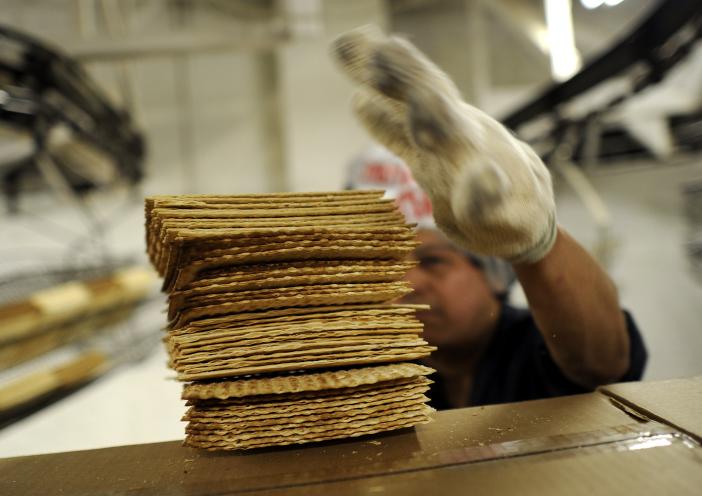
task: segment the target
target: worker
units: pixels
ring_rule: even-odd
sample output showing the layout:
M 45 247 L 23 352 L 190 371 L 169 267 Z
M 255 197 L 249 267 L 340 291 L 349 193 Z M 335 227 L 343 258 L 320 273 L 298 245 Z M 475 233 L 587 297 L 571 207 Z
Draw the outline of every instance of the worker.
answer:
M 550 174 L 535 152 L 489 116 L 462 101 L 452 81 L 410 43 L 400 37 L 388 37 L 373 28 L 361 28 L 342 35 L 334 42 L 333 52 L 343 69 L 360 86 L 353 99 L 356 112 L 373 137 L 410 168 L 411 173 L 384 173 L 383 177 L 406 181 L 392 194 L 401 200 L 411 198 L 411 210 L 421 218 L 429 205 L 432 221 L 418 221 L 419 246 L 413 255 L 419 264 L 406 275 L 415 290 L 404 302 L 430 305 L 416 314 L 424 325 L 426 339 L 438 348 L 426 361 L 437 371 L 431 393 L 431 404 L 438 409 L 528 400 L 590 391 L 602 384 L 641 379 L 648 354 L 632 317 L 620 308 L 616 286 L 598 264 L 557 222 Z M 505 278 L 495 277 L 496 259 L 506 260 L 521 285 L 529 305 L 529 311 L 517 309 L 505 303 Z M 426 192 L 427 201 L 421 200 L 420 192 Z

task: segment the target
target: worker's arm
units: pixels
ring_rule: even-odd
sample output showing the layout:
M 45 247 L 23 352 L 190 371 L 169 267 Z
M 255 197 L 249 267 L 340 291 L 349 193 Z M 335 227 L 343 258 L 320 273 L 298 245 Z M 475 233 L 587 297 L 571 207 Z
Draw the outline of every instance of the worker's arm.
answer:
M 607 276 L 587 252 L 557 226 L 554 199 L 550 174 L 538 155 L 490 116 L 462 101 L 460 93 L 447 76 L 408 41 L 399 37 L 388 37 L 376 29 L 364 27 L 342 35 L 334 42 L 333 51 L 341 67 L 358 85 L 355 109 L 361 121 L 376 139 L 404 159 L 416 180 L 430 198 L 437 226 L 458 246 L 470 252 L 500 257 L 513 263 L 524 287 L 537 323 L 556 362 L 566 376 L 576 383 L 589 387 L 621 378 L 628 366 L 628 341 L 623 315 L 618 306 L 616 290 Z
M 534 263 L 516 264 L 515 270 L 529 302 L 530 309 L 554 360 L 566 377 L 576 383 L 588 388 L 620 379 L 629 367 L 629 341 L 624 316 L 619 306 L 617 290 L 610 278 L 584 248 L 562 229 L 559 228 L 555 244 L 545 257 Z

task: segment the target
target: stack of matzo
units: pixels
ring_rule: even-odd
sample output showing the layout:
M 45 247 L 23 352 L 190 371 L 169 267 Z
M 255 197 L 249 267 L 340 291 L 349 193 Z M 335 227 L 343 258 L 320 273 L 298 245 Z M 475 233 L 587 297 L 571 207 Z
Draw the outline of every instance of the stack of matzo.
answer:
M 431 369 L 405 362 L 427 356 L 433 349 L 420 336 L 421 324 L 414 315 L 415 306 L 388 303 L 411 291 L 401 277 L 413 265 L 403 260 L 416 245 L 413 232 L 391 200 L 382 200 L 382 192 L 357 192 L 229 196 L 161 196 L 146 199 L 147 250 L 169 293 L 169 328 L 166 340 L 171 364 L 182 381 L 194 381 L 184 387 L 184 396 L 189 402 L 186 445 L 214 449 L 242 449 L 349 437 L 412 426 L 427 421 L 431 410 L 425 403 Z

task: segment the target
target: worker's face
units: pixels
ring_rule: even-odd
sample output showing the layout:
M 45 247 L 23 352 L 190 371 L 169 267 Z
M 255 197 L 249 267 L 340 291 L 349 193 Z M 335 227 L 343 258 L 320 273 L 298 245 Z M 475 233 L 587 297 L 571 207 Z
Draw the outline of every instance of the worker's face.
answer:
M 402 299 L 403 303 L 418 303 L 430 305 L 430 310 L 417 312 L 417 317 L 424 323 L 424 337 L 430 343 L 438 347 L 451 346 L 471 346 L 483 341 L 496 322 L 499 306 L 481 270 L 473 265 L 465 254 L 456 249 L 437 231 L 424 230 L 418 232 L 418 239 L 421 243 L 412 257 L 420 263 L 406 274 L 406 279 L 411 283 L 414 292 Z

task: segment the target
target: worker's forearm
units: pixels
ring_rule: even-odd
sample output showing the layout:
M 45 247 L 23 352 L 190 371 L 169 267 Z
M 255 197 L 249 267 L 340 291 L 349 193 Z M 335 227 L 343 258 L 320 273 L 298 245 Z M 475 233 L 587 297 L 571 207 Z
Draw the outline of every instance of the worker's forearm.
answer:
M 555 361 L 566 376 L 575 382 L 587 387 L 618 380 L 627 370 L 629 363 L 629 342 L 624 317 L 619 305 L 617 291 L 612 281 L 593 258 L 567 233 L 559 229 L 556 243 L 547 256 L 537 263 L 517 265 L 515 270 L 522 285 L 537 324 Z

